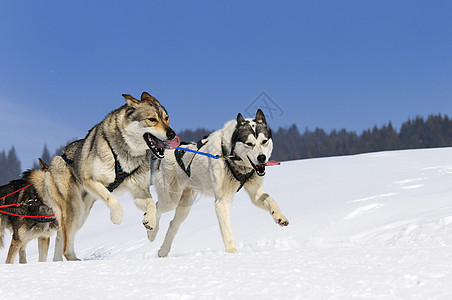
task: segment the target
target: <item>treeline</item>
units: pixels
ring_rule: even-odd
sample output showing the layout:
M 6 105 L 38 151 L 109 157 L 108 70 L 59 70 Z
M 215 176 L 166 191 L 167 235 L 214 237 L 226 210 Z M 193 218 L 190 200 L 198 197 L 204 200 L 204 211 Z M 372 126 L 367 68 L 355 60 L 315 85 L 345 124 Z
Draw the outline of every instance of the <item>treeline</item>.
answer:
M 14 179 L 19 179 L 23 171 L 21 167 L 21 163 L 17 156 L 14 146 L 12 146 L 10 150 L 6 153 L 4 150 L 0 152 L 0 185 L 3 185 Z M 50 155 L 47 145 L 44 145 L 43 153 L 39 156 L 45 163 L 49 164 L 52 157 L 56 155 L 61 155 L 61 151 L 62 147 L 56 150 L 54 155 Z M 40 167 L 37 158 L 34 163 L 32 168 L 36 169 Z
M 399 132 L 390 123 L 379 128 L 375 126 L 371 129 L 366 130 L 358 135 L 355 131 L 339 130 L 333 130 L 328 134 L 322 129 L 316 129 L 313 131 L 307 129 L 301 134 L 296 125 L 293 125 L 287 128 L 280 128 L 273 131 L 274 148 L 272 158 L 280 161 L 331 156 L 348 155 L 371 152 L 392 150 L 409 149 L 430 148 L 452 146 L 452 121 L 447 115 L 443 117 L 440 113 L 439 115 L 430 115 L 425 121 L 423 117 L 417 117 L 402 124 L 401 128 Z M 187 130 L 177 133 L 181 140 L 196 141 L 211 131 L 203 129 L 199 129 L 195 131 Z
M 16 153 L 14 146 L 7 152 L 3 151 L 0 152 L 0 186 L 8 182 L 13 179 L 17 179 L 21 171 L 21 165 Z M 0 197 L 2 196 L 4 195 L 0 195 Z
M 443 147 L 452 146 L 452 120 L 446 115 L 439 115 L 430 115 L 425 121 L 423 117 L 417 117 L 402 124 L 399 133 L 390 123 L 379 128 L 376 126 L 359 134 L 353 131 L 341 130 L 334 130 L 328 133 L 321 129 L 310 130 L 306 129 L 301 134 L 296 125 L 285 128 L 280 128 L 273 131 L 274 148 L 272 158 L 279 161 L 332 156 L 347 155 L 379 151 Z M 0 184 L 4 184 L 13 179 L 19 178 L 22 170 L 13 146 L 7 153 L 4 151 L 0 152 Z M 212 130 L 203 129 L 178 131 L 178 136 L 183 141 L 197 141 L 212 132 Z M 51 157 L 48 149 L 46 145 L 41 156 L 45 162 L 49 162 Z M 56 149 L 55 155 L 61 154 L 61 149 Z M 38 167 L 37 160 L 34 168 Z

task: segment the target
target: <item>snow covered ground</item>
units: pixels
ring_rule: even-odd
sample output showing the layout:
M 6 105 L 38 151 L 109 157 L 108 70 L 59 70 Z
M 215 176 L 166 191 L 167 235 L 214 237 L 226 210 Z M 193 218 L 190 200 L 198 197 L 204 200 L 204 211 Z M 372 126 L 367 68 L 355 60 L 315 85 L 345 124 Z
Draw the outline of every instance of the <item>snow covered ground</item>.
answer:
M 267 168 L 265 187 L 278 203 L 291 223 L 284 229 L 276 225 L 269 214 L 253 206 L 244 191 L 237 193 L 232 210 L 232 225 L 239 254 L 225 254 L 214 211 L 213 199 L 205 198 L 198 199 L 189 216 L 182 226 L 168 258 L 158 258 L 157 253 L 173 213 L 162 216 L 160 231 L 155 242 L 150 244 L 141 223 L 142 215 L 127 195 L 119 199 L 125 210 L 125 219 L 119 227 L 111 224 L 106 206 L 98 200 L 85 225 L 76 237 L 76 250 L 81 262 L 37 263 L 37 242 L 31 242 L 28 248 L 28 265 L 0 265 L 0 299 L 266 299 L 452 299 L 452 148 L 437 149 L 384 152 L 352 156 L 283 162 L 281 166 Z M 1 249 L 0 258 L 4 262 L 7 249 Z M 49 261 L 54 254 L 51 248 Z

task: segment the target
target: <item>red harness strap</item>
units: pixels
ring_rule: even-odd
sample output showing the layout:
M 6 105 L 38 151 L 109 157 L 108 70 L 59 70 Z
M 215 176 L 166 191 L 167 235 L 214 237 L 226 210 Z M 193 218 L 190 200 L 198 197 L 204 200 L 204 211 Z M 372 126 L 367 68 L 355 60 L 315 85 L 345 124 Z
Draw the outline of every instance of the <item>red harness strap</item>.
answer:
M 23 187 L 18 190 L 11 193 L 7 195 L 0 198 L 0 200 L 1 200 L 18 192 L 22 190 L 31 186 L 33 184 L 29 184 L 29 185 Z
M 32 218 L 50 218 L 55 217 L 55 214 L 43 216 L 34 216 L 22 215 L 4 211 L 5 210 L 0 210 L 0 213 L 2 213 L 10 215 L 19 217 Z M 18 192 L 22 190 L 31 186 L 33 185 L 31 184 L 28 185 L 23 187 L 7 195 L 0 198 L 0 200 L 1 200 Z M 0 204 L 0 208 L 17 207 L 21 206 L 21 203 L 13 203 L 15 204 L 1 205 Z

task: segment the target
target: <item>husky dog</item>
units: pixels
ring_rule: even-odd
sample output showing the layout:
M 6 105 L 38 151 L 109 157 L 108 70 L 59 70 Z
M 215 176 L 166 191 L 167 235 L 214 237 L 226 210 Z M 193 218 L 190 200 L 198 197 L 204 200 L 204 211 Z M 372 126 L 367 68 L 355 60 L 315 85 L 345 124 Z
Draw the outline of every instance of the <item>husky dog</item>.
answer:
M 38 173 L 31 173 L 30 180 L 35 183 L 36 188 L 43 196 L 44 202 L 52 208 L 60 225 L 55 242 L 54 261 L 62 261 L 64 255 L 67 260 L 79 260 L 75 253 L 74 241 L 75 235 L 85 222 L 96 199 L 83 190 L 82 184 L 76 180 L 73 169 L 67 161 L 67 156 L 73 157 L 79 147 L 83 146 L 83 140 L 78 140 L 70 144 L 62 149 L 65 154 L 66 160 L 60 156 L 56 156 L 51 160 L 49 170 L 42 176 Z
M 143 223 L 148 232 L 153 230 L 155 226 L 155 215 L 156 207 L 149 190 L 150 182 L 150 170 L 152 154 L 159 158 L 164 158 L 164 151 L 168 144 L 178 141 L 175 132 L 169 127 L 169 118 L 166 110 L 156 99 L 146 92 L 142 92 L 140 101 L 127 94 L 123 94 L 126 104 L 107 115 L 105 119 L 90 130 L 85 138 L 69 145 L 63 149 L 64 153 L 62 157 L 57 156 L 52 159 L 46 181 L 47 186 L 57 188 L 48 193 L 44 199 L 47 204 L 53 208 L 57 217 L 61 224 L 61 232 L 57 237 L 57 243 L 54 260 L 60 260 L 61 244 L 64 256 L 69 260 L 78 260 L 74 251 L 74 237 L 79 228 L 83 225 L 95 200 L 102 199 L 110 210 L 110 219 L 115 224 L 120 224 L 123 217 L 123 210 L 113 192 L 118 195 L 126 190 L 130 191 L 138 208 L 145 212 Z
M 26 247 L 28 242 L 38 237 L 39 262 L 46 262 L 50 238 L 58 229 L 58 224 L 55 218 L 44 218 L 46 219 L 19 217 L 0 213 L 0 247 L 3 247 L 3 241 L 4 231 L 7 227 L 12 233 L 12 238 L 6 261 L 7 264 L 13 264 L 18 252 L 19 254 L 19 263 L 26 263 Z M 20 191 L 13 194 L 0 201 L 0 205 L 19 203 L 23 204 L 18 211 L 22 210 L 21 214 L 25 214 L 33 216 L 47 216 L 53 214 L 51 209 L 47 206 L 43 204 L 42 195 L 37 190 L 34 185 L 27 187 L 30 183 L 29 177 L 34 173 L 39 173 L 44 174 L 48 167 L 45 163 L 40 160 L 41 170 L 25 171 L 21 179 L 11 181 L 9 184 L 0 187 L 0 195 L 4 196 L 24 188 Z
M 214 132 L 195 144 L 185 145 L 190 149 L 200 149 L 205 152 L 213 154 L 221 154 L 224 159 L 209 159 L 200 155 L 177 149 L 173 152 L 168 152 L 163 159 L 157 160 L 153 172 L 153 181 L 158 193 L 157 211 L 156 215 L 157 227 L 149 236 L 150 240 L 154 240 L 158 230 L 158 224 L 161 214 L 175 209 L 175 216 L 171 222 L 163 244 L 158 253 L 159 257 L 166 257 L 171 249 L 171 245 L 181 223 L 185 220 L 194 201 L 196 194 L 201 193 L 214 196 L 216 213 L 226 251 L 232 253 L 237 252 L 232 234 L 230 219 L 230 207 L 235 193 L 243 187 L 249 195 L 253 204 L 268 211 L 276 223 L 282 226 L 287 226 L 289 222 L 282 213 L 278 205 L 265 191 L 262 186 L 265 173 L 265 165 L 268 161 L 273 148 L 272 135 L 263 113 L 259 108 L 254 119 L 244 119 L 239 112 L 236 119 L 226 123 L 223 129 Z

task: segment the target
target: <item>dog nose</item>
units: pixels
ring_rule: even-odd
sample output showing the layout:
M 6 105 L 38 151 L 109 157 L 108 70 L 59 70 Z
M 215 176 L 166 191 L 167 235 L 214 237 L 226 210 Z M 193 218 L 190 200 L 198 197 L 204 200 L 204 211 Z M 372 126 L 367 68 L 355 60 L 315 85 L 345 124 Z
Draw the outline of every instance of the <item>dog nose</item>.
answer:
M 167 131 L 166 135 L 169 140 L 171 140 L 175 138 L 176 134 L 173 130 L 168 130 L 170 131 Z
M 257 159 L 259 163 L 265 163 L 266 159 L 266 156 L 262 154 L 260 155 L 258 155 Z

